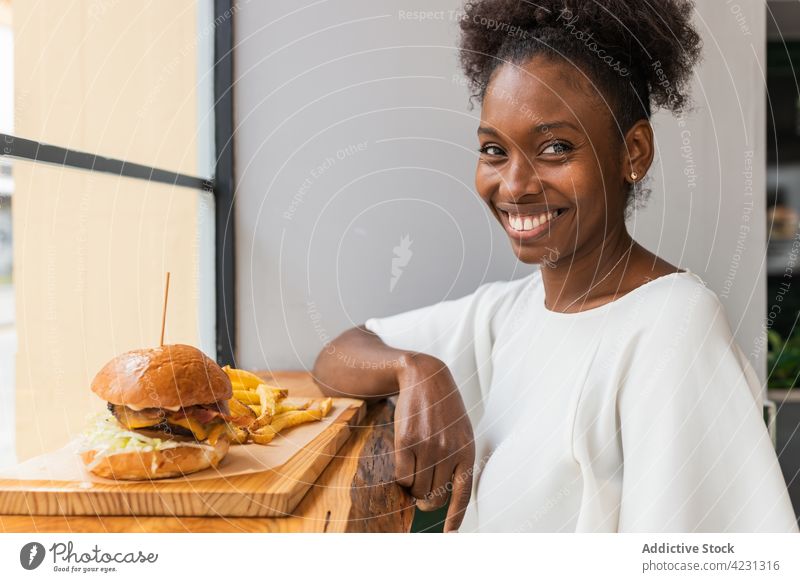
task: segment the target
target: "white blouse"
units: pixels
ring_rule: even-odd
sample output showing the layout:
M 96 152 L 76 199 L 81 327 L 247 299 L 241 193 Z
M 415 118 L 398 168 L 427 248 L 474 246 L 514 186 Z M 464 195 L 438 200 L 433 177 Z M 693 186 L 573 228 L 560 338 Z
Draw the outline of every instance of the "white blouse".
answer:
M 719 299 L 698 276 L 688 271 L 662 276 L 605 305 L 578 313 L 559 313 L 546 309 L 541 275 L 538 270 L 522 279 L 485 283 L 470 295 L 387 317 L 370 319 L 364 324 L 389 346 L 431 354 L 447 363 L 459 387 L 475 433 L 476 451 L 472 496 L 460 531 L 617 532 L 798 532 L 798 528 L 781 471 L 763 420 L 761 387 L 752 366 L 736 344 Z

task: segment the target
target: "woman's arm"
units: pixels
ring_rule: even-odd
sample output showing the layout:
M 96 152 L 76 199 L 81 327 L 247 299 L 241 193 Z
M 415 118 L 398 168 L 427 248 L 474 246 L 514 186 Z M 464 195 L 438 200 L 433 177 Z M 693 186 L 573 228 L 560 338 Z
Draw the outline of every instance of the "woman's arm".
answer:
M 378 336 L 361 325 L 343 333 L 323 349 L 317 358 L 312 374 L 315 381 L 327 396 L 352 396 L 372 401 L 399 394 L 395 415 L 395 475 L 399 484 L 409 488 L 422 510 L 431 510 L 446 504 L 449 491 L 453 491 L 444 528 L 445 532 L 458 531 L 471 494 L 473 466 L 475 453 L 473 431 L 457 386 L 449 369 L 441 360 L 430 355 L 388 347 Z
M 361 325 L 347 330 L 323 348 L 316 360 L 312 373 L 314 380 L 326 396 L 355 397 L 372 402 L 397 394 L 399 389 L 398 380 L 398 371 L 408 365 L 412 352 L 389 347 L 376 335 Z
M 623 465 L 618 530 L 622 532 L 798 532 L 798 528 L 781 469 L 755 396 L 761 388 L 757 378 L 744 367 L 723 307 L 715 293 L 699 284 L 689 290 L 675 285 L 666 301 L 653 306 L 659 324 L 650 326 L 647 333 L 640 335 L 616 397 L 615 415 L 619 423 L 619 434 L 612 437 L 622 453 Z

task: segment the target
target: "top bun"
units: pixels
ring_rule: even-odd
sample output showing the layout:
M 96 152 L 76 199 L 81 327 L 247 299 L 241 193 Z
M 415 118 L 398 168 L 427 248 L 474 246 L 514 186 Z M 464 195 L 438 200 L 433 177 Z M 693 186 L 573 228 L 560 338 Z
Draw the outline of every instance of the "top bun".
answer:
M 113 404 L 124 405 L 136 409 L 186 407 L 199 404 L 212 404 L 219 401 L 228 401 L 232 396 L 232 385 L 226 373 L 200 350 L 189 345 L 175 344 L 148 349 L 134 350 L 121 354 L 106 364 L 95 377 L 91 386 L 92 391 L 105 400 Z

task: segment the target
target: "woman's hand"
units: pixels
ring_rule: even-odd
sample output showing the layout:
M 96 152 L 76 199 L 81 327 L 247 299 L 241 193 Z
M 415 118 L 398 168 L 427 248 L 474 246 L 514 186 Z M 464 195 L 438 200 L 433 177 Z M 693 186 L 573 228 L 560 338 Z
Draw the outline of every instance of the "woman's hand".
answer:
M 374 401 L 399 394 L 395 414 L 395 472 L 398 483 L 411 489 L 420 510 L 432 510 L 445 504 L 450 493 L 451 499 L 444 528 L 445 532 L 457 531 L 471 495 L 475 449 L 472 428 L 458 389 L 449 370 L 443 362 L 433 356 L 389 347 L 376 335 L 361 325 L 344 332 L 321 351 L 315 363 L 312 376 L 322 392 L 329 396 L 349 396 Z
M 460 525 L 471 494 L 475 451 L 473 431 L 460 394 L 450 371 L 442 361 L 432 356 L 418 353 L 405 355 L 398 375 L 399 395 L 395 412 L 395 470 L 397 483 L 410 489 L 411 494 L 418 499 L 417 508 L 427 511 L 443 506 L 447 501 L 448 493 L 452 493 L 444 528 L 444 532 L 455 532 Z

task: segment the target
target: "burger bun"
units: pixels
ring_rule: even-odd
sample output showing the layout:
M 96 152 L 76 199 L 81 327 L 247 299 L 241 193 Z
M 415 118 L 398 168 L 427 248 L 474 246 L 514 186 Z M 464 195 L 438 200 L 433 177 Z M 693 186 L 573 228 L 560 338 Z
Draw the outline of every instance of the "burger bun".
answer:
M 93 392 L 111 404 L 123 405 L 138 410 L 149 408 L 167 408 L 171 410 L 198 405 L 208 405 L 229 400 L 232 396 L 232 386 L 229 378 L 219 365 L 194 346 L 182 344 L 173 344 L 145 349 L 131 350 L 112 359 L 96 375 L 91 386 Z
M 104 457 L 95 463 L 96 450 L 87 450 L 80 453 L 82 459 L 90 472 L 100 477 L 117 480 L 152 480 L 183 476 L 216 466 L 227 453 L 230 445 L 229 439 L 221 436 L 213 446 L 206 443 L 201 446 L 187 444 L 159 450 L 139 451 L 138 450 L 115 453 Z

